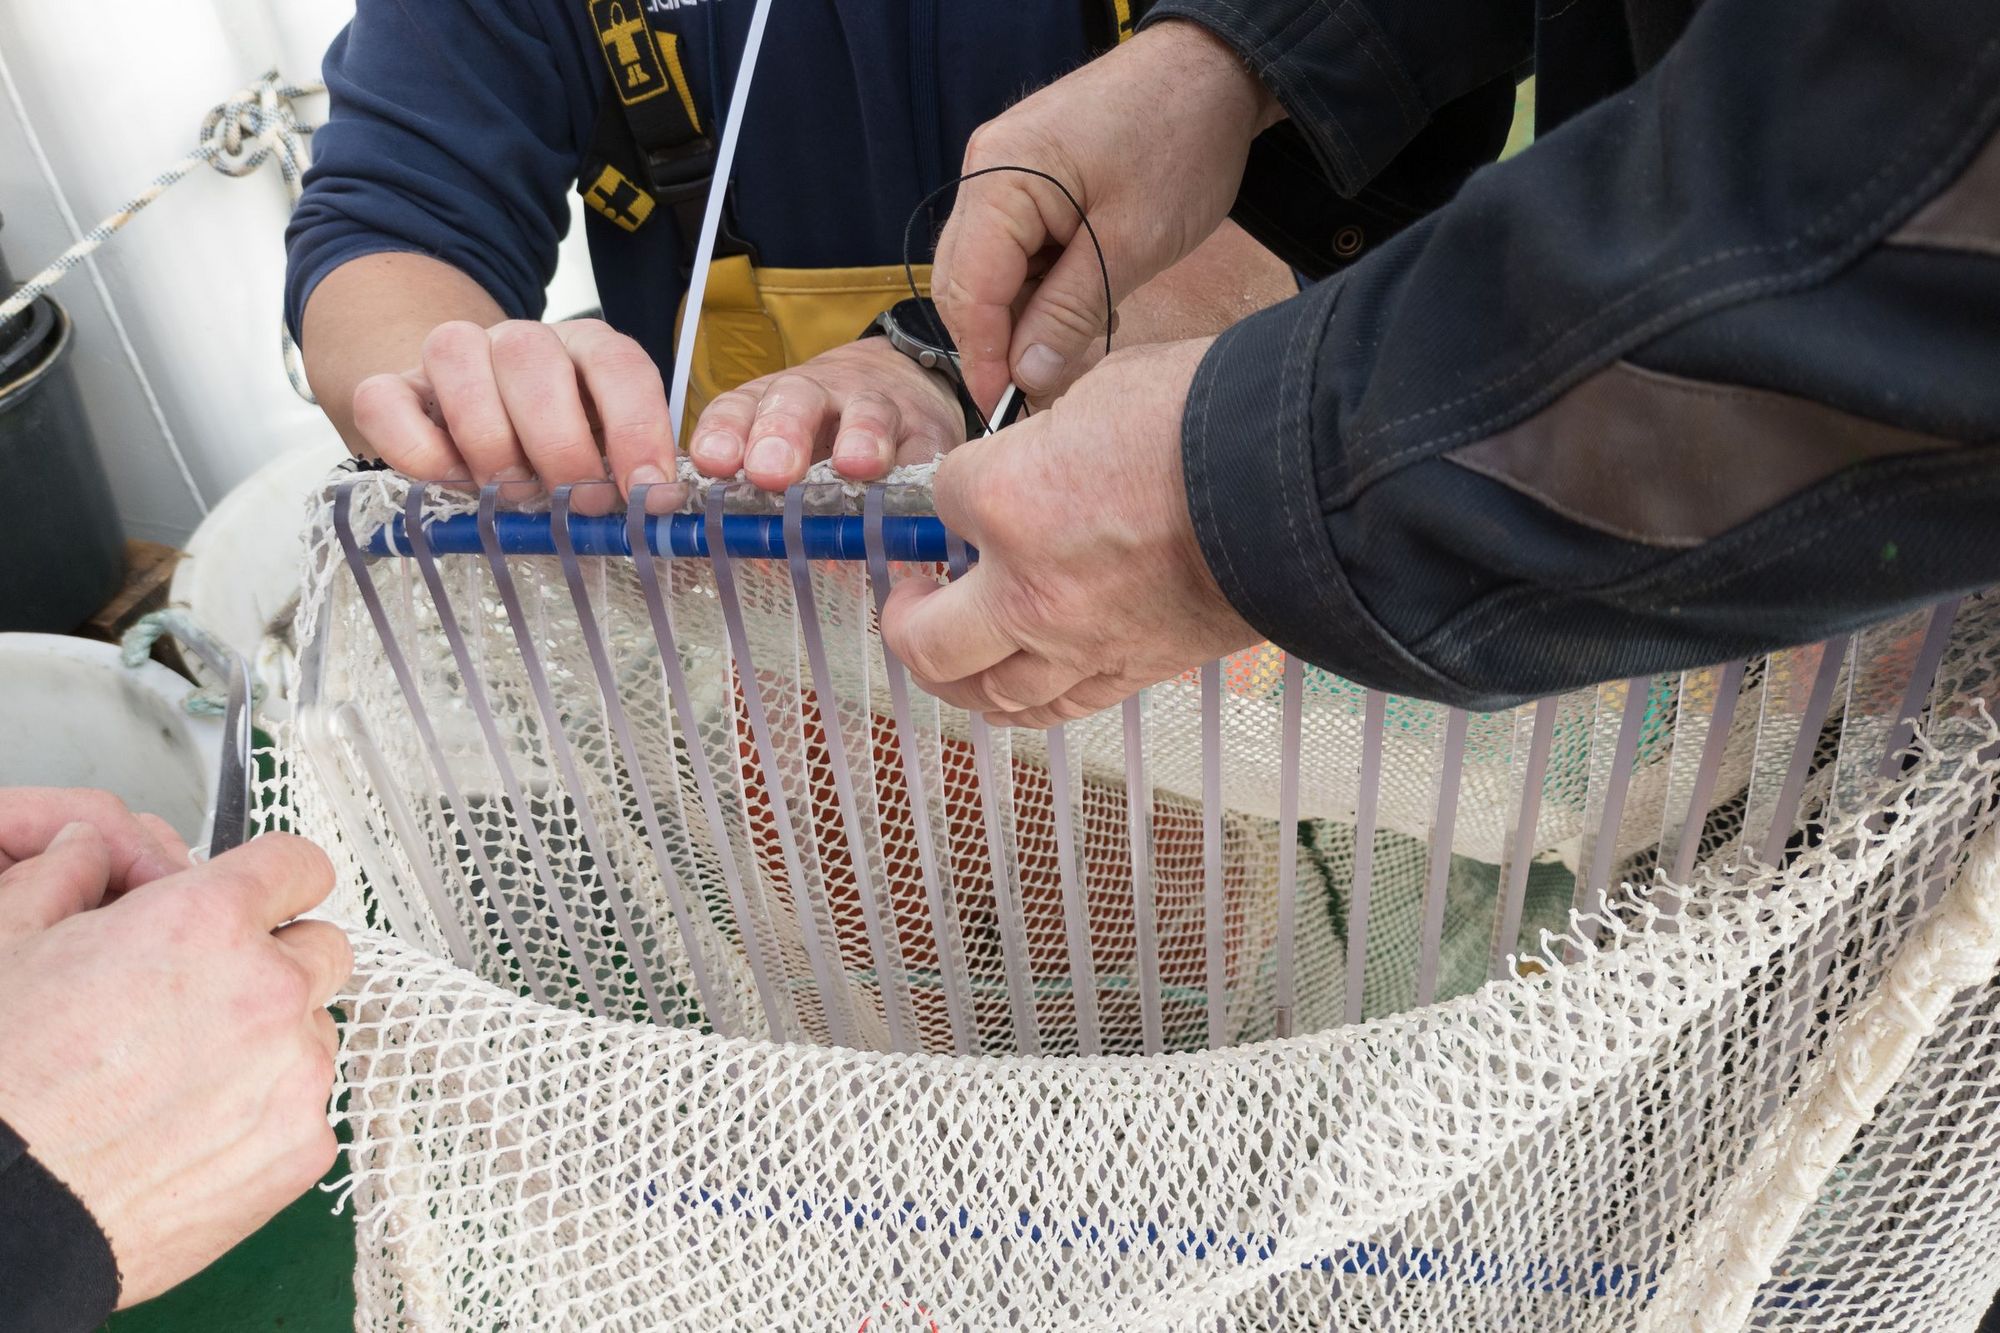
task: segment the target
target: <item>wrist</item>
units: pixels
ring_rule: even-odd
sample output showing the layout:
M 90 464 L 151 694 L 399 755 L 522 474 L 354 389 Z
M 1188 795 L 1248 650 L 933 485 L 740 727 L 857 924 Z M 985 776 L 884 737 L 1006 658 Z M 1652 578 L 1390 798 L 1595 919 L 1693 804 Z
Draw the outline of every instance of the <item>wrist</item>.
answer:
M 877 334 L 863 337 L 836 350 L 833 354 L 851 358 L 871 381 L 880 385 L 906 414 L 912 410 L 921 410 L 955 442 L 964 442 L 966 427 L 963 411 L 953 391 L 940 374 L 925 369 L 892 345 L 888 337 Z
M 1196 105 L 1207 103 L 1219 105 L 1244 125 L 1246 141 L 1285 118 L 1286 113 L 1270 90 L 1255 76 L 1244 56 L 1220 36 L 1192 18 L 1165 17 L 1144 27 L 1130 45 L 1136 48 L 1140 41 L 1149 41 L 1170 60 L 1186 83 L 1185 91 Z

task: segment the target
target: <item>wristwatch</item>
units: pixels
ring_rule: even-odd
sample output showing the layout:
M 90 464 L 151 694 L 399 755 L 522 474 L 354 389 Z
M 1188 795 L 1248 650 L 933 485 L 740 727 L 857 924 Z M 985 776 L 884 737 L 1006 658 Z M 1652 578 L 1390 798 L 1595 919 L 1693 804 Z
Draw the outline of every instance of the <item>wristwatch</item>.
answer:
M 927 298 L 905 298 L 877 316 L 859 337 L 886 336 L 891 347 L 943 381 L 964 412 L 966 439 L 976 439 L 987 433 L 988 422 L 964 383 L 957 351 L 932 301 Z M 1003 400 L 1009 417 L 1020 396 L 1010 391 Z

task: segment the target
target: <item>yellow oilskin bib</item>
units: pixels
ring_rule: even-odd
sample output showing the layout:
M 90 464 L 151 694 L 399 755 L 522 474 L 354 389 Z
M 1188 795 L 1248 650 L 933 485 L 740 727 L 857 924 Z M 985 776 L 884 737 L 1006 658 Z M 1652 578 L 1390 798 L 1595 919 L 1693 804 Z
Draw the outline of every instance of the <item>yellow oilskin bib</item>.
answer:
M 801 364 L 834 347 L 853 341 L 877 315 L 910 294 L 908 280 L 902 265 L 814 269 L 755 267 L 746 256 L 731 256 L 711 263 L 691 372 L 683 436 L 684 446 L 702 410 L 718 395 L 756 379 Z M 930 268 L 921 264 L 914 269 L 919 291 L 928 295 Z

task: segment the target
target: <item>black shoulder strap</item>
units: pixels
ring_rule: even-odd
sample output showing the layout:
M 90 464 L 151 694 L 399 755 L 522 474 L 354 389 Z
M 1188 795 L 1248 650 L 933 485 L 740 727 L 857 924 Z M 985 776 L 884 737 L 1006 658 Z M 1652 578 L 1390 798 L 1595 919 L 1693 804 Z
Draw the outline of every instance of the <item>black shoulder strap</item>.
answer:
M 690 256 L 700 230 L 704 205 L 716 167 L 716 149 L 683 68 L 679 34 L 652 23 L 645 0 L 581 0 L 586 5 L 610 78 L 610 94 L 603 103 L 578 183 L 586 205 L 627 231 L 637 231 L 662 203 L 674 211 Z M 749 248 L 725 221 L 717 255 L 749 253 Z

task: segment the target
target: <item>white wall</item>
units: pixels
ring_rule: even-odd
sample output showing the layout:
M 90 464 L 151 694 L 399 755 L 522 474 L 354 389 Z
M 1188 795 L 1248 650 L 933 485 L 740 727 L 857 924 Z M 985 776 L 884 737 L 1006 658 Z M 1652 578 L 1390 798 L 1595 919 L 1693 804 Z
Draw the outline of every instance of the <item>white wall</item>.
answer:
M 175 187 L 98 253 L 101 294 L 88 268 L 74 271 L 55 290 L 77 321 L 76 374 L 130 535 L 179 542 L 228 490 L 278 452 L 332 435 L 322 416 L 290 391 L 278 353 L 286 195 L 273 164 L 235 180 L 203 168 Z M 83 7 L 66 0 L 0 0 L 0 55 L 27 120 L 0 87 L 0 243 L 17 278 L 27 276 L 72 242 L 59 199 L 87 229 L 194 144 L 206 110 L 274 65 L 296 80 L 315 79 L 325 45 L 352 11 L 354 0 L 105 0 Z M 579 227 L 573 230 L 551 298 L 556 314 L 594 303 Z M 121 349 L 112 313 L 122 318 L 134 356 Z M 51 182 L 31 148 L 38 139 L 54 174 Z M 324 98 L 303 105 L 310 120 L 324 116 Z M 146 398 L 150 383 L 165 429 Z

